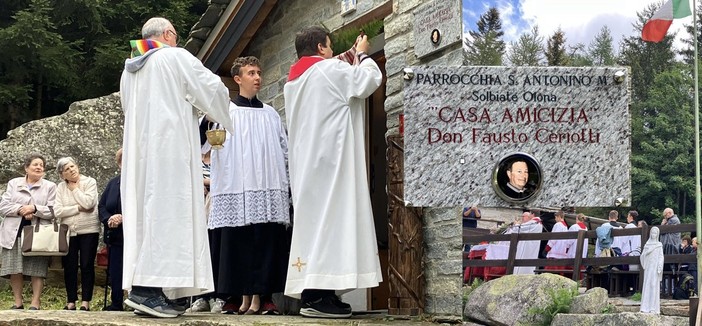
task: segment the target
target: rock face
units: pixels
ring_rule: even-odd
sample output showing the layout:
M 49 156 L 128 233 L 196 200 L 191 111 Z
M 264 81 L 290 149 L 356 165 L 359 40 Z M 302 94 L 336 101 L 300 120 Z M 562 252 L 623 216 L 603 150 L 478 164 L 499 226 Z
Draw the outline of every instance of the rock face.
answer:
M 608 293 L 606 289 L 597 287 L 588 290 L 583 294 L 575 297 L 571 305 L 570 313 L 577 314 L 597 314 L 601 313 L 608 303 Z
M 55 170 L 57 159 L 66 156 L 72 156 L 81 169 L 81 174 L 95 178 L 98 186 L 98 192 L 102 192 L 107 182 L 119 172 L 114 157 L 116 150 L 121 147 L 123 132 L 123 116 L 118 92 L 107 96 L 73 103 L 67 112 L 61 115 L 28 122 L 9 132 L 7 138 L 0 142 L 0 193 L 4 193 L 8 181 L 13 178 L 24 175 L 23 162 L 25 156 L 31 153 L 41 153 L 46 159 L 46 179 L 58 183 L 59 177 Z
M 624 312 L 613 314 L 557 314 L 552 321 L 551 326 L 597 326 L 601 325 L 632 326 L 638 326 L 642 325 L 653 326 L 682 326 L 690 324 L 688 317 L 678 317 L 640 313 Z
M 564 277 L 554 274 L 547 273 L 538 275 L 508 275 L 488 282 L 473 290 L 467 300 L 463 314 L 469 319 L 489 325 L 531 325 L 541 323 L 540 316 L 529 315 L 529 309 L 533 307 L 545 307 L 551 300 L 548 290 L 571 289 L 577 286 L 576 282 Z

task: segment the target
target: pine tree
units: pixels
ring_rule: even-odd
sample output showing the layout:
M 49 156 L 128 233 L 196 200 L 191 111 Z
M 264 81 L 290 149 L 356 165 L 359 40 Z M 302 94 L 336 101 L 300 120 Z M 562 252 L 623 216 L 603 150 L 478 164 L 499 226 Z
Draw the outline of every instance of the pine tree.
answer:
M 502 58 L 505 53 L 505 43 L 502 39 L 504 33 L 502 30 L 502 23 L 499 16 L 499 11 L 493 7 L 488 10 L 485 14 L 481 15 L 477 24 L 478 31 L 469 31 L 470 38 L 465 38 L 466 51 L 464 57 L 464 63 L 474 65 L 502 65 Z
M 569 51 L 567 61 L 570 66 L 593 66 L 593 61 L 585 49 L 585 45 L 582 43 L 578 43 L 573 46 L 569 46 Z
M 106 95 L 119 90 L 119 81 L 125 59 L 129 56 L 128 40 L 140 38 L 140 28 L 148 18 L 156 16 L 168 17 L 183 38 L 207 7 L 207 0 L 97 1 L 73 0 L 1 0 L 0 5 L 0 48 L 2 52 L 0 59 L 0 139 L 5 138 L 6 132 L 27 121 L 63 113 L 73 101 Z
M 689 151 L 694 149 L 690 142 L 693 135 L 686 129 L 691 127 L 695 120 L 689 118 L 690 113 L 692 84 L 689 73 L 683 73 L 685 68 L 676 63 L 672 45 L 674 37 L 668 34 L 661 43 L 644 42 L 640 35 L 644 24 L 661 5 L 653 3 L 637 14 L 638 20 L 634 24 L 635 34 L 623 39 L 618 64 L 630 67 L 629 83 L 632 90 L 630 110 L 631 120 L 631 138 L 632 152 L 631 156 L 632 204 L 643 216 L 655 217 L 656 210 L 669 206 L 675 207 L 684 215 L 692 201 L 688 200 L 690 193 L 686 190 L 691 179 L 682 170 L 686 169 L 690 156 L 684 153 L 684 147 Z M 694 173 L 694 169 L 690 167 L 687 173 Z
M 511 65 L 518 66 L 538 66 L 542 64 L 544 59 L 544 53 L 543 49 L 544 37 L 539 34 L 538 26 L 536 24 L 529 33 L 525 33 L 521 35 L 517 42 L 511 42 L 509 52 L 508 50 L 507 58 Z
M 612 66 L 615 62 L 615 57 L 612 44 L 613 40 L 608 26 L 604 25 L 600 30 L 593 41 L 590 45 L 588 49 L 588 53 L 590 58 L 595 66 Z
M 560 26 L 548 40 L 545 54 L 547 61 L 548 66 L 567 66 L 569 63 L 569 59 L 567 54 L 565 45 L 566 41 L 565 35 Z

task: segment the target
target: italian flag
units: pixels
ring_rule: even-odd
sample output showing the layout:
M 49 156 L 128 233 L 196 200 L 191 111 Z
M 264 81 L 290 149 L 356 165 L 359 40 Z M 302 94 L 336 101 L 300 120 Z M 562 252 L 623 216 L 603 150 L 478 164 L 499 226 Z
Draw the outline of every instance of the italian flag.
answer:
M 645 41 L 656 42 L 661 42 L 664 38 L 673 20 L 686 17 L 691 15 L 689 0 L 669 0 L 663 4 L 645 24 L 642 31 L 642 39 Z

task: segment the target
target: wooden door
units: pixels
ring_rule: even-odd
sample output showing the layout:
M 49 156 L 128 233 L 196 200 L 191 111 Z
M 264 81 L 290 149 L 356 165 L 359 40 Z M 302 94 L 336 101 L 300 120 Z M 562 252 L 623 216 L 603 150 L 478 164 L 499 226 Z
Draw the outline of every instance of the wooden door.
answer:
M 404 158 L 403 137 L 399 135 L 388 136 L 388 143 L 387 162 L 388 166 L 387 177 L 387 183 L 389 219 L 388 227 L 389 231 L 389 254 L 388 279 L 389 285 L 388 314 L 393 315 L 409 315 L 416 316 L 424 313 L 425 293 L 425 280 L 423 258 L 423 233 L 422 208 L 405 207 L 404 202 Z

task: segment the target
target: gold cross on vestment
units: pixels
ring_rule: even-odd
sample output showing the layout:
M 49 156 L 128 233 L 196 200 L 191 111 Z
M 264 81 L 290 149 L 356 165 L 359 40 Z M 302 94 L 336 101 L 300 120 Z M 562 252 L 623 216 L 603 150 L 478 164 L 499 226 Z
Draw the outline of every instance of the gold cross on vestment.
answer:
M 297 268 L 299 273 L 300 271 L 301 273 L 301 268 L 305 265 L 307 264 L 302 262 L 300 257 L 298 257 L 297 260 L 298 261 L 290 266 L 292 266 Z

